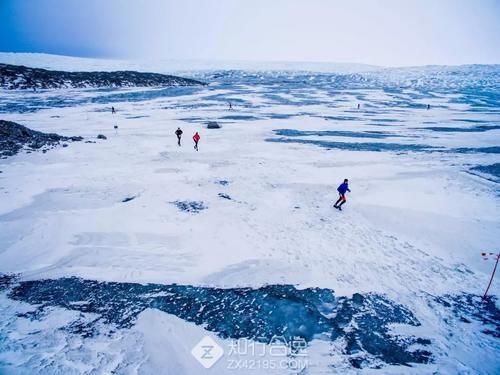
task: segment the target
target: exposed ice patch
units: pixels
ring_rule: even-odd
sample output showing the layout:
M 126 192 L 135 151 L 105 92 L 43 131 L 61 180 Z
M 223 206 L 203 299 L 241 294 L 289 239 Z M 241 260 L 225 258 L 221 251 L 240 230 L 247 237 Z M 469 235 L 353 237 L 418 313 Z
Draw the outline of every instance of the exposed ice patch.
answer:
M 288 143 L 310 144 L 329 149 L 336 149 L 354 151 L 367 151 L 380 152 L 385 151 L 408 152 L 412 151 L 417 152 L 433 151 L 442 149 L 430 145 L 414 144 L 381 143 L 363 143 L 345 142 L 327 141 L 286 138 L 283 137 L 279 138 L 275 138 L 265 139 L 269 142 Z
M 148 115 L 134 115 L 136 116 L 132 116 L 124 117 L 127 119 L 133 119 L 146 118 L 151 116 Z
M 377 131 L 361 131 L 357 132 L 353 131 L 334 131 L 330 130 L 320 131 L 304 131 L 293 129 L 278 129 L 273 131 L 280 136 L 296 137 L 303 136 L 332 136 L 341 137 L 364 138 L 377 138 L 375 139 L 394 137 L 402 137 L 399 135 L 393 134 L 385 132 Z
M 288 341 L 299 336 L 309 342 L 314 339 L 343 342 L 343 354 L 347 356 L 354 367 L 365 367 L 374 362 L 392 364 L 426 363 L 431 360 L 431 353 L 423 348 L 430 344 L 429 340 L 408 335 L 393 335 L 389 326 L 396 324 L 419 327 L 420 323 L 410 310 L 382 295 L 374 294 L 354 294 L 352 298 L 342 297 L 336 298 L 332 290 L 317 288 L 298 289 L 290 285 L 268 285 L 257 289 L 247 288 L 220 289 L 185 285 L 171 285 L 100 282 L 75 278 L 63 278 L 52 280 L 38 280 L 15 283 L 7 296 L 12 299 L 25 302 L 35 306 L 34 310 L 18 317 L 27 319 L 44 320 L 51 307 L 60 307 L 85 314 L 79 319 L 70 321 L 64 329 L 70 333 L 87 336 L 96 335 L 95 324 L 107 324 L 122 329 L 130 328 L 136 323 L 138 314 L 151 307 L 204 327 L 224 338 L 240 339 L 245 338 L 268 343 L 273 337 L 282 336 Z M 419 349 L 412 348 L 417 344 Z
M 423 130 L 428 130 L 438 132 L 485 132 L 487 131 L 500 129 L 500 125 L 482 125 L 478 126 L 465 128 L 463 127 L 430 127 L 420 128 Z
M 494 163 L 496 164 L 488 165 L 482 165 L 471 168 L 471 170 L 479 172 L 482 174 L 485 174 L 493 177 L 494 181 L 496 181 L 500 182 L 500 163 Z
M 179 210 L 187 212 L 197 213 L 207 208 L 202 201 L 176 201 L 171 203 L 175 204 L 179 209 Z
M 466 293 L 458 295 L 447 295 L 435 297 L 435 301 L 453 311 L 455 318 L 464 323 L 469 323 L 473 320 L 481 322 L 485 328 L 481 330 L 485 334 L 490 335 L 496 338 L 500 338 L 500 310 L 496 305 L 496 298 L 488 296 L 484 299 L 479 296 L 467 294 Z
M 258 120 L 259 118 L 255 116 L 249 115 L 227 115 L 225 116 L 221 116 L 220 119 L 225 120 L 234 120 L 247 121 L 251 121 Z
M 492 146 L 490 147 L 479 147 L 475 148 L 471 147 L 469 148 L 461 148 L 453 149 L 452 152 L 461 153 L 481 153 L 496 154 L 500 154 L 500 146 Z

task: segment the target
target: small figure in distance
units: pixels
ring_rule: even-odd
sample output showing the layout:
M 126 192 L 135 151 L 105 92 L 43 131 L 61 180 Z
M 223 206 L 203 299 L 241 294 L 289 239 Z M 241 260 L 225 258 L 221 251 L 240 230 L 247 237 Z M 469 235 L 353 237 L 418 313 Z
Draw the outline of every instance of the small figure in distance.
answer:
M 357 107 L 358 111 L 360 108 L 360 104 L 358 102 Z
M 181 137 L 183 133 L 183 132 L 180 128 L 179 126 L 175 132 L 176 135 L 178 140 L 178 145 L 180 148 L 181 144 Z
M 111 113 L 114 114 L 116 113 L 114 106 L 112 106 L 111 109 Z
M 200 136 L 198 132 L 196 132 L 193 137 L 193 141 L 195 142 L 194 148 L 197 152 L 198 150 L 198 143 L 201 137 Z
M 229 109 L 227 110 L 233 110 L 232 104 L 233 103 L 229 102 Z
M 427 110 L 431 109 L 430 108 L 430 104 L 427 104 Z

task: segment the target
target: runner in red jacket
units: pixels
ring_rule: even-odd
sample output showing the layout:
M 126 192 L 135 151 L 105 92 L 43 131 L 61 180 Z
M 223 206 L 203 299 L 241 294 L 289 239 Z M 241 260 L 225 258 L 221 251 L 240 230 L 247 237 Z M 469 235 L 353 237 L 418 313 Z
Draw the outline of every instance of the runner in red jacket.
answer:
M 196 132 L 193 137 L 193 141 L 195 142 L 194 148 L 197 152 L 198 150 L 198 143 L 201 137 L 200 136 L 198 133 L 199 132 Z

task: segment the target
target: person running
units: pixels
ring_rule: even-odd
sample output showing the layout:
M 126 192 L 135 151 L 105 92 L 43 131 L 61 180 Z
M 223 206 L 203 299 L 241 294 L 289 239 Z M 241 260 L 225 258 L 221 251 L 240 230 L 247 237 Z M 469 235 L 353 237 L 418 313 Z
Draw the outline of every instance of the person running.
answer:
M 180 148 L 181 144 L 181 137 L 183 133 L 183 132 L 180 128 L 179 126 L 175 132 L 176 135 L 178 140 L 178 145 Z
M 335 204 L 334 203 L 334 207 L 340 210 L 342 210 L 341 207 L 346 201 L 346 197 L 345 196 L 346 192 L 351 192 L 351 191 L 348 186 L 348 179 L 345 179 L 343 183 L 337 188 L 337 190 L 339 193 L 339 198 Z
M 193 141 L 195 142 L 194 148 L 197 152 L 198 150 L 198 143 L 201 137 L 200 136 L 198 132 L 196 132 L 193 137 Z
M 115 114 L 116 112 L 114 106 L 112 106 L 111 110 L 112 114 Z

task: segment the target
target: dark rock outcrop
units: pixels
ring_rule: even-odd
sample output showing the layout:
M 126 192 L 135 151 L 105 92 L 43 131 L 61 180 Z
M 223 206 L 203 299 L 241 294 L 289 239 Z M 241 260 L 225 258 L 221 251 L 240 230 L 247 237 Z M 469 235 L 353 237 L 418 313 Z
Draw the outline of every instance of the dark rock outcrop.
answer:
M 11 121 L 0 120 L 0 157 L 4 158 L 14 155 L 22 149 L 26 147 L 29 151 L 40 150 L 43 152 L 58 145 L 62 142 L 81 141 L 83 137 L 67 137 L 52 133 L 44 133 L 32 130 L 26 127 Z
M 211 121 L 207 123 L 207 129 L 217 129 L 221 128 L 221 127 L 219 123 L 215 121 Z
M 195 80 L 169 75 L 131 71 L 99 72 L 77 72 L 57 71 L 14 65 L 4 64 L 0 64 L 0 87 L 6 89 L 46 89 L 69 88 L 91 88 L 114 87 L 151 87 L 182 86 L 203 85 L 203 83 Z

